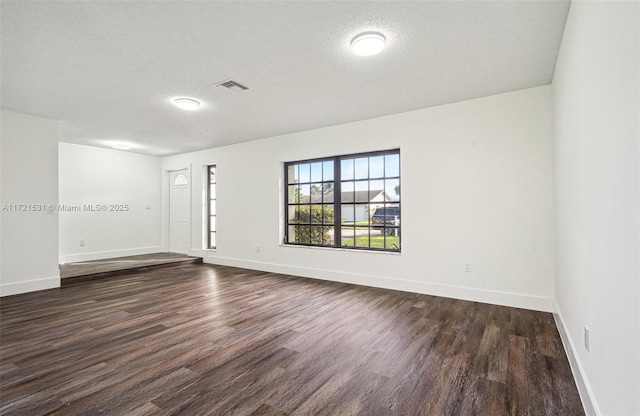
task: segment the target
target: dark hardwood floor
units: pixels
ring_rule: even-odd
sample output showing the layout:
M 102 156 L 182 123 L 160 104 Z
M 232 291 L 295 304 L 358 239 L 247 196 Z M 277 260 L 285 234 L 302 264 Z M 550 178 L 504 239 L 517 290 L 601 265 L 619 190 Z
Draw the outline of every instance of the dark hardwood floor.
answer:
M 1 300 L 0 359 L 0 414 L 14 415 L 278 415 L 583 415 L 578 393 L 551 314 L 443 298 L 210 265 L 186 265 L 136 274 L 75 283 L 56 290 L 6 297 Z

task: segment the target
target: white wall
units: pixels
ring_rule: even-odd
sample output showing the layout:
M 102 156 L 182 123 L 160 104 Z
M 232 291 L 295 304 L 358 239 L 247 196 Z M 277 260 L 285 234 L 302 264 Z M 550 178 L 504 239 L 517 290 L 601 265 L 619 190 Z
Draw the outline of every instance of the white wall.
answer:
M 137 154 L 115 150 L 64 143 L 59 143 L 59 169 L 60 205 L 79 206 L 81 211 L 60 211 L 60 262 L 82 261 L 122 256 L 157 252 L 161 251 L 161 158 Z M 95 211 L 85 210 L 85 205 L 107 205 L 107 211 Z M 80 247 L 80 240 L 84 240 L 85 245 Z M 120 210 L 122 205 L 127 206 L 125 211 Z
M 566 335 L 565 340 L 582 395 L 590 414 L 617 415 L 640 415 L 640 296 L 639 215 L 640 211 L 639 140 L 639 10 L 639 2 L 590 2 L 574 1 L 570 9 L 553 83 L 555 110 L 555 179 L 557 259 L 556 296 L 560 327 Z M 583 328 L 586 324 L 591 330 L 590 352 L 583 346 Z
M 164 171 L 192 167 L 192 254 L 202 254 L 202 166 L 217 163 L 218 183 L 218 251 L 205 253 L 204 261 L 321 278 L 551 311 L 553 294 L 552 132 L 550 87 L 546 86 L 437 107 L 165 158 L 163 162 Z M 390 254 L 282 246 L 282 188 L 283 162 L 318 157 L 387 149 L 401 148 L 403 214 L 402 254 Z M 464 273 L 463 262 L 472 262 L 472 273 Z M 163 223 L 167 222 L 165 193 Z M 164 191 L 168 186 L 165 173 Z M 166 244 L 166 224 L 163 237 Z
M 57 147 L 58 125 L 56 121 L 2 110 L 1 115 L 1 125 L 0 204 L 7 209 L 1 211 L 1 238 L 0 255 L 2 259 L 0 270 L 0 295 L 9 295 L 60 286 L 58 264 L 58 216 L 54 209 L 49 213 L 47 207 L 58 203 L 58 181 L 57 172 L 58 156 Z M 29 207 L 30 211 L 11 211 L 10 204 L 36 204 Z

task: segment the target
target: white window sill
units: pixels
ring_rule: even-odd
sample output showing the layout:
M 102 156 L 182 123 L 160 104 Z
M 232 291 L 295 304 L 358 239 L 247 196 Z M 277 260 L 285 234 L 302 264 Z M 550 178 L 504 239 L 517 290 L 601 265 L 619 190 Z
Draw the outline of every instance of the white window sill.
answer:
M 388 251 L 368 250 L 364 249 L 358 250 L 359 249 L 338 248 L 332 247 L 312 246 L 298 245 L 286 244 L 282 243 L 278 245 L 281 247 L 300 249 L 322 250 L 325 251 L 334 251 L 362 253 L 372 254 L 395 255 L 402 255 L 401 251 Z

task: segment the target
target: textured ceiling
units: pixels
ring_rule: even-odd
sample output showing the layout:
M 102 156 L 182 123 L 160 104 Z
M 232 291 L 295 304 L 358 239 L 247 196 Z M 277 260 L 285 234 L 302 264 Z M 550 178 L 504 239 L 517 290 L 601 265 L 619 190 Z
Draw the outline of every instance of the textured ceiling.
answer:
M 37 2 L 1 1 L 1 108 L 61 120 L 60 141 L 108 147 L 111 141 L 127 141 L 138 145 L 132 151 L 154 155 L 168 155 L 294 132 L 543 85 L 551 82 L 569 5 L 567 1 L 405 2 L 329 2 L 103 1 Z M 357 32 L 376 30 L 387 36 L 387 49 L 375 57 L 355 57 L 349 50 L 350 41 Z M 199 112 L 185 112 L 170 104 L 178 96 L 192 96 L 205 103 Z M 251 89 L 236 96 L 213 85 L 232 78 Z

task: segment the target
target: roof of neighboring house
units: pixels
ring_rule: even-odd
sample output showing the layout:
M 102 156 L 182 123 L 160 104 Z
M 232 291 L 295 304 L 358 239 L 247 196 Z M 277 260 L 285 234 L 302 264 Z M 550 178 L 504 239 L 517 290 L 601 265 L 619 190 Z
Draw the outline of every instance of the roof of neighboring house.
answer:
M 392 200 L 383 190 L 374 190 L 368 191 L 364 191 L 345 191 L 341 192 L 341 201 L 343 204 L 348 203 L 367 203 L 382 193 L 384 193 L 384 200 Z M 310 196 L 304 196 L 304 203 L 318 204 L 325 203 L 334 203 L 334 192 L 329 192 L 325 194 L 313 194 Z

